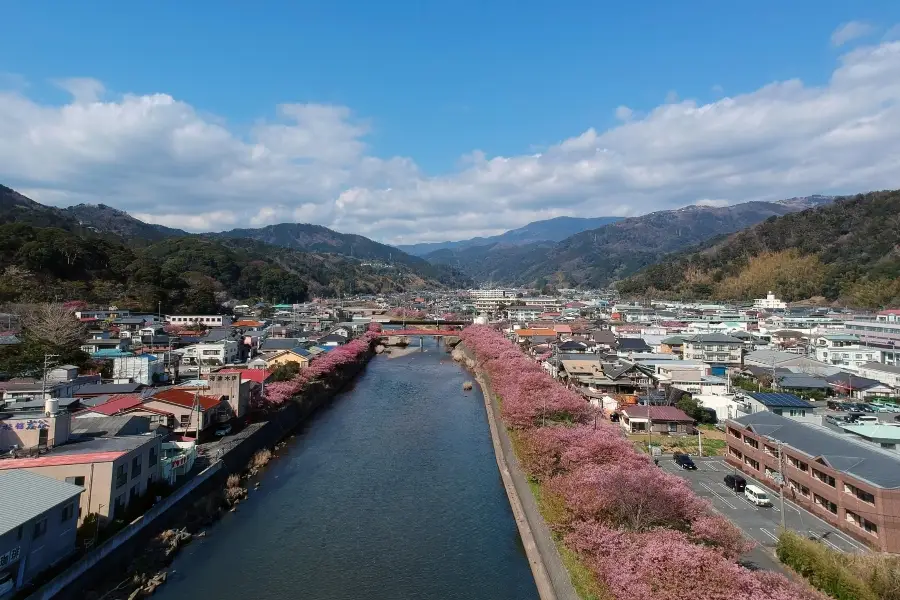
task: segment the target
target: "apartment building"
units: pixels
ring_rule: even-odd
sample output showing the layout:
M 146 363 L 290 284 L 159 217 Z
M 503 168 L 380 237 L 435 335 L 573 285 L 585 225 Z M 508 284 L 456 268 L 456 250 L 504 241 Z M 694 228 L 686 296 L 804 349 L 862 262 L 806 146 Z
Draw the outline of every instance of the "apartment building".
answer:
M 783 472 L 786 497 L 833 525 L 880 551 L 900 553 L 900 457 L 821 429 L 802 424 L 771 412 L 764 411 L 726 421 L 727 463 L 778 490 L 779 475 Z
M 879 381 L 884 384 L 891 387 L 900 389 L 900 365 L 892 365 L 876 363 L 866 363 L 860 366 L 858 372 L 860 376 Z
M 724 369 L 728 367 L 738 367 L 742 364 L 743 348 L 744 344 L 740 339 L 721 333 L 711 333 L 707 334 L 700 334 L 683 339 L 683 359 L 688 360 L 697 360 L 705 362 L 715 368 L 712 373 L 717 374 L 717 370 L 724 374 Z
M 817 338 L 814 348 L 815 360 L 837 366 L 848 367 L 857 367 L 870 362 L 881 362 L 881 351 L 877 348 L 861 344 L 858 336 L 853 334 L 830 334 Z
M 476 290 L 470 290 L 469 294 L 473 298 L 473 302 L 477 312 L 481 313 L 484 312 L 491 313 L 497 311 L 501 304 L 508 305 L 515 301 L 516 299 L 514 290 L 496 289 L 480 289 Z

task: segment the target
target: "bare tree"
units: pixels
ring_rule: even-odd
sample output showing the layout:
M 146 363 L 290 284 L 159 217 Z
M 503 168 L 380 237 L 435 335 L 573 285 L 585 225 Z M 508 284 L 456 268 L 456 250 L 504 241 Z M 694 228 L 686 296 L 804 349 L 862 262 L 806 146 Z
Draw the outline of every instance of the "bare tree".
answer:
M 86 332 L 82 323 L 78 321 L 72 311 L 57 302 L 37 305 L 20 305 L 19 312 L 23 326 L 29 336 L 35 340 L 46 344 L 62 348 L 74 349 L 79 347 L 83 342 Z

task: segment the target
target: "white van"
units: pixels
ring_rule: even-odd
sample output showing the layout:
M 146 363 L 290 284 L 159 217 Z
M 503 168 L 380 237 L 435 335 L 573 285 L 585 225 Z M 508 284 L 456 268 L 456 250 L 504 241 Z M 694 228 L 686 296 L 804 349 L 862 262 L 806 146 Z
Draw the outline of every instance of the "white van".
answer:
M 765 491 L 759 487 L 754 485 L 747 485 L 745 488 L 744 493 L 747 500 L 758 506 L 771 506 L 771 500 Z
M 864 415 L 857 418 L 856 421 L 857 423 L 868 424 L 877 424 L 879 421 L 878 417 L 874 415 Z

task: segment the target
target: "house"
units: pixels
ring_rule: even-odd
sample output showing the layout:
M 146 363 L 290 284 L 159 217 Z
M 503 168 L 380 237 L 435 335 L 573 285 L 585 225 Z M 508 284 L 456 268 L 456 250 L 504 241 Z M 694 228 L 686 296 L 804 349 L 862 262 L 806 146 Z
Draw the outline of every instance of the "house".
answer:
M 297 363 L 302 369 L 307 367 L 313 355 L 308 350 L 298 347 L 289 350 L 285 350 L 272 354 L 265 359 L 265 363 L 266 369 L 271 370 L 286 363 Z
M 616 348 L 617 354 L 621 357 L 626 357 L 630 354 L 641 353 L 648 353 L 652 352 L 652 348 L 641 338 L 621 337 L 617 339 Z
M 884 450 L 897 451 L 900 447 L 900 427 L 888 424 L 855 424 L 845 424 L 840 426 L 843 431 L 880 448 Z
M 574 353 L 585 353 L 589 351 L 588 345 L 584 342 L 573 340 L 568 340 L 557 345 L 557 349 L 559 352 Z
M 834 433 L 825 428 L 813 427 L 770 412 L 763 411 L 726 421 L 727 463 L 778 490 L 777 477 L 783 471 L 787 497 L 820 518 L 880 551 L 900 553 L 900 521 L 896 519 L 897 507 L 900 503 L 900 457 Z
M 881 363 L 881 352 L 876 348 L 860 344 L 859 338 L 852 334 L 830 334 L 819 337 L 816 341 L 814 348 L 815 358 L 821 362 L 844 367 L 858 367 L 869 362 Z
M 863 399 L 871 397 L 894 397 L 897 393 L 896 389 L 886 385 L 877 380 L 861 377 L 844 372 L 841 372 L 825 378 L 833 390 L 838 394 Z
M 345 344 L 348 342 L 348 337 L 336 333 L 332 333 L 321 337 L 316 340 L 317 345 L 329 347 L 333 347 Z
M 776 385 L 778 389 L 788 391 L 800 393 L 824 393 L 832 390 L 831 386 L 826 379 L 800 373 L 786 373 L 788 374 L 776 375 Z
M 174 431 L 178 433 L 192 433 L 196 435 L 199 415 L 199 428 L 201 432 L 215 426 L 232 418 L 232 409 L 227 400 L 220 396 L 201 394 L 199 390 L 192 390 L 185 388 L 170 388 L 156 392 L 145 400 L 143 407 L 147 407 L 161 411 L 172 413 L 175 419 L 175 426 Z
M 144 385 L 153 385 L 165 380 L 165 370 L 163 362 L 152 354 L 143 354 L 135 356 L 113 358 L 112 377 L 118 383 L 131 382 Z
M 765 411 L 780 415 L 791 417 L 804 417 L 812 415 L 814 407 L 811 403 L 791 393 L 769 393 L 751 392 L 747 394 L 745 399 L 750 409 L 751 414 Z
M 74 392 L 74 397 L 79 398 L 92 398 L 114 394 L 132 394 L 138 392 L 143 386 L 139 383 L 119 383 L 109 384 L 98 383 L 83 386 Z
M 744 365 L 766 368 L 770 370 L 780 368 L 795 368 L 809 374 L 828 376 L 840 371 L 838 367 L 820 362 L 814 359 L 792 353 L 772 350 L 757 350 L 747 353 L 744 357 Z
M 80 347 L 82 351 L 95 356 L 104 351 L 117 351 L 126 352 L 130 347 L 130 339 L 126 338 L 98 338 L 86 340 Z
M 617 339 L 615 333 L 609 330 L 592 330 L 589 339 L 594 342 L 599 347 L 606 350 L 614 350 L 616 347 Z
M 65 443 L 68 438 L 71 424 L 71 416 L 68 412 L 60 411 L 53 406 L 51 401 L 46 401 L 49 406 L 40 407 L 30 410 L 18 410 L 0 413 L 0 448 L 7 450 L 14 448 L 22 450 L 28 453 L 32 450 L 39 451 L 45 451 L 59 444 Z
M 673 335 L 675 336 L 664 337 L 660 342 L 660 353 L 669 353 L 679 355 L 683 355 L 684 347 L 684 336 Z
M 557 333 L 552 329 L 518 329 L 513 332 L 517 342 L 521 343 L 525 342 L 529 342 L 533 344 L 541 344 L 556 341 L 557 337 Z
M 683 355 L 686 360 L 701 360 L 712 366 L 714 375 L 724 375 L 726 369 L 730 367 L 739 367 L 742 363 L 744 341 L 732 336 L 720 333 L 708 333 L 695 335 L 684 339 L 683 346 Z
M 900 388 L 900 365 L 890 365 L 872 362 L 868 362 L 861 365 L 858 370 L 860 376 L 876 380 L 888 386 L 895 388 Z
M 24 470 L 85 488 L 76 511 L 79 525 L 88 514 L 97 513 L 104 520 L 124 518 L 126 506 L 146 494 L 150 483 L 158 479 L 161 437 L 153 434 L 120 437 L 72 439 L 37 457 L 0 460 L 0 472 L 10 470 Z
M 239 355 L 239 350 L 237 341 L 233 340 L 222 340 L 217 342 L 201 343 L 195 344 L 184 348 L 180 350 L 183 365 L 224 365 L 234 363 L 237 359 Z
M 635 405 L 623 407 L 620 411 L 620 425 L 629 433 L 646 433 L 648 429 L 652 433 L 675 435 L 688 435 L 696 433 L 695 420 L 679 409 L 671 406 L 646 406 Z
M 8 347 L 17 345 L 21 343 L 20 339 L 15 335 L 0 335 L 0 347 Z
M 262 342 L 259 349 L 261 353 L 265 354 L 276 353 L 287 350 L 290 350 L 301 345 L 302 341 L 298 338 L 268 338 Z
M 0 470 L 0 505 L 3 509 L 0 513 L 0 597 L 6 597 L 21 589 L 36 576 L 74 552 L 76 540 L 77 506 L 84 489 L 76 485 L 23 470 Z

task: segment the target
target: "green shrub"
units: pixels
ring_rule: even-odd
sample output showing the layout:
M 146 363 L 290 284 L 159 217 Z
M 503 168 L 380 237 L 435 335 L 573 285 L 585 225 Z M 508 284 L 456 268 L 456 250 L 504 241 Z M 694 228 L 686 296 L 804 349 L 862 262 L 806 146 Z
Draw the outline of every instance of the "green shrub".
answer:
M 831 551 L 820 543 L 804 538 L 794 532 L 786 531 L 781 534 L 776 550 L 779 560 L 792 568 L 808 580 L 812 586 L 838 600 L 879 600 L 879 596 L 846 564 L 844 556 L 840 553 Z

